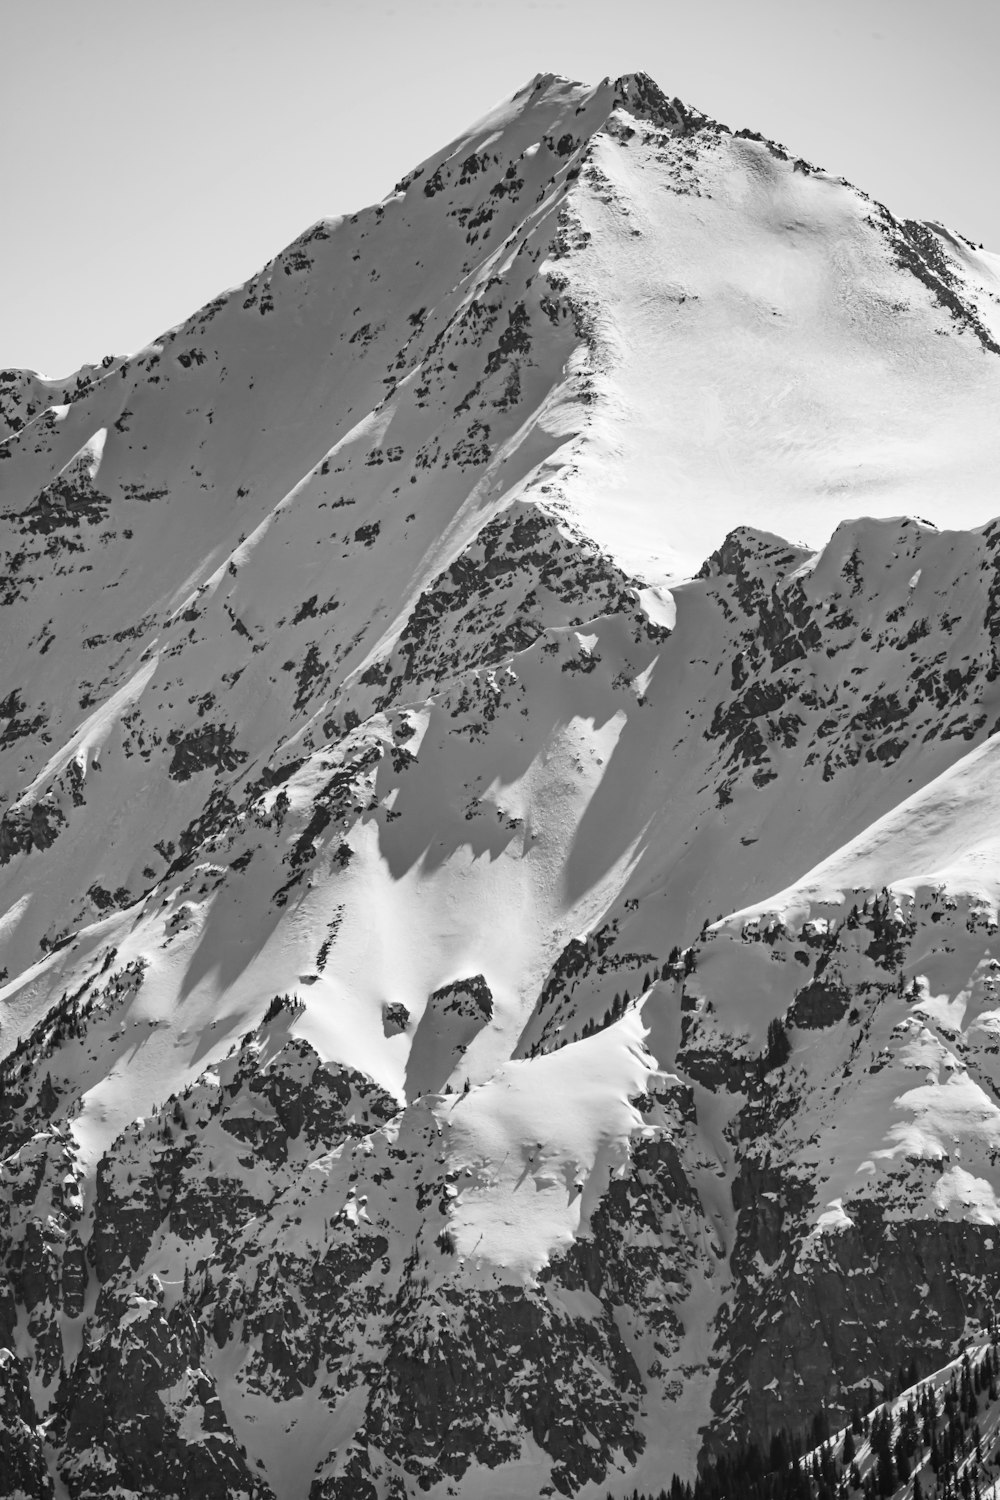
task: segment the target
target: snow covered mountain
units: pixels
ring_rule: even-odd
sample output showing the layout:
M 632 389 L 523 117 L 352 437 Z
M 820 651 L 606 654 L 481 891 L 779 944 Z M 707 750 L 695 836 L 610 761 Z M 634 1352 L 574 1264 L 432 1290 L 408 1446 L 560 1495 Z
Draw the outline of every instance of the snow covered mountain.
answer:
M 629 1495 L 693 1477 L 698 1456 L 848 1413 L 905 1361 L 934 1371 L 988 1324 L 1000 1277 L 1000 874 L 995 732 L 1000 719 L 1000 260 L 943 228 L 908 222 L 770 141 L 717 124 L 636 75 L 591 87 L 541 76 L 361 214 L 317 224 L 255 276 L 143 350 L 57 383 L 23 371 L 0 374 L 3 634 L 0 640 L 0 1464 L 13 1494 L 189 1496 L 300 1500 Z

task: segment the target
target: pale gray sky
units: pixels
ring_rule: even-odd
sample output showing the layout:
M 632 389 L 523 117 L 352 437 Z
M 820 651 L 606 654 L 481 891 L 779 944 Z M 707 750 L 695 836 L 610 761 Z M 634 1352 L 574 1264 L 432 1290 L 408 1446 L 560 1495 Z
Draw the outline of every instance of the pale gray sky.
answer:
M 131 352 L 255 269 L 320 215 L 352 211 L 384 195 L 399 177 L 540 70 L 591 80 L 641 68 L 665 88 L 734 127 L 751 126 L 862 187 L 904 216 L 941 220 L 1000 251 L 998 182 L 1000 0 L 597 0 L 85 0 L 0 0 L 0 70 L 4 147 L 0 255 L 0 366 L 25 365 L 59 377 L 107 352 Z

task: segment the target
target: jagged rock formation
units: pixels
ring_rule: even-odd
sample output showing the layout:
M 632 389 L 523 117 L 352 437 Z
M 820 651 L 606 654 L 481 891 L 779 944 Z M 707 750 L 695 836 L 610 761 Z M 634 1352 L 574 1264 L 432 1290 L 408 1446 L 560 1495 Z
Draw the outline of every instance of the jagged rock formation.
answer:
M 388 1500 L 418 1495 L 628 1494 L 693 1470 L 700 1454 L 849 1407 L 903 1359 L 943 1365 L 992 1307 L 999 1219 L 994 730 L 1000 722 L 1000 529 L 994 524 L 1000 295 L 995 259 L 948 232 L 907 222 L 771 142 L 707 119 L 638 75 L 589 87 L 541 77 L 358 216 L 318 223 L 254 278 L 139 353 L 60 383 L 13 371 L 0 376 L 3 624 L 0 724 L 0 1460 L 17 1493 Z

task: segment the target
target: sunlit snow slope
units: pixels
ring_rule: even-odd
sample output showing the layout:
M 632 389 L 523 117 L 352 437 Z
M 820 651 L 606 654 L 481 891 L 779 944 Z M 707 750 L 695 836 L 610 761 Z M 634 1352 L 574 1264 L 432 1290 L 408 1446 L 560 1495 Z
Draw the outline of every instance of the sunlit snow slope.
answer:
M 1000 1228 L 1000 1009 L 992 1013 L 998 899 L 993 734 L 1000 720 L 1000 499 L 1000 262 L 942 228 L 900 221 L 862 193 L 748 132 L 734 134 L 636 75 L 590 87 L 541 76 L 361 214 L 315 225 L 260 273 L 142 351 L 57 383 L 17 371 L 1 375 L 0 899 L 1 1457 L 19 1494 L 252 1496 L 280 1500 L 625 1493 L 692 1471 L 701 1447 L 842 1410 L 908 1339 L 942 1364 L 985 1315 L 997 1281 L 992 1235 Z M 957 1294 L 919 1295 L 927 1263 Z

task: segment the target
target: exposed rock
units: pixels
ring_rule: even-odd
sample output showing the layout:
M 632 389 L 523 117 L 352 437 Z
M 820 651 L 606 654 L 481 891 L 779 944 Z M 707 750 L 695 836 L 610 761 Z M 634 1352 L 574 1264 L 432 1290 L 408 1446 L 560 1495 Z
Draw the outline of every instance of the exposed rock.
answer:
M 12 1500 L 49 1500 L 55 1492 L 45 1456 L 43 1442 L 29 1390 L 28 1375 L 24 1365 L 9 1348 L 0 1348 L 0 1468 L 4 1481 L 4 1493 Z

